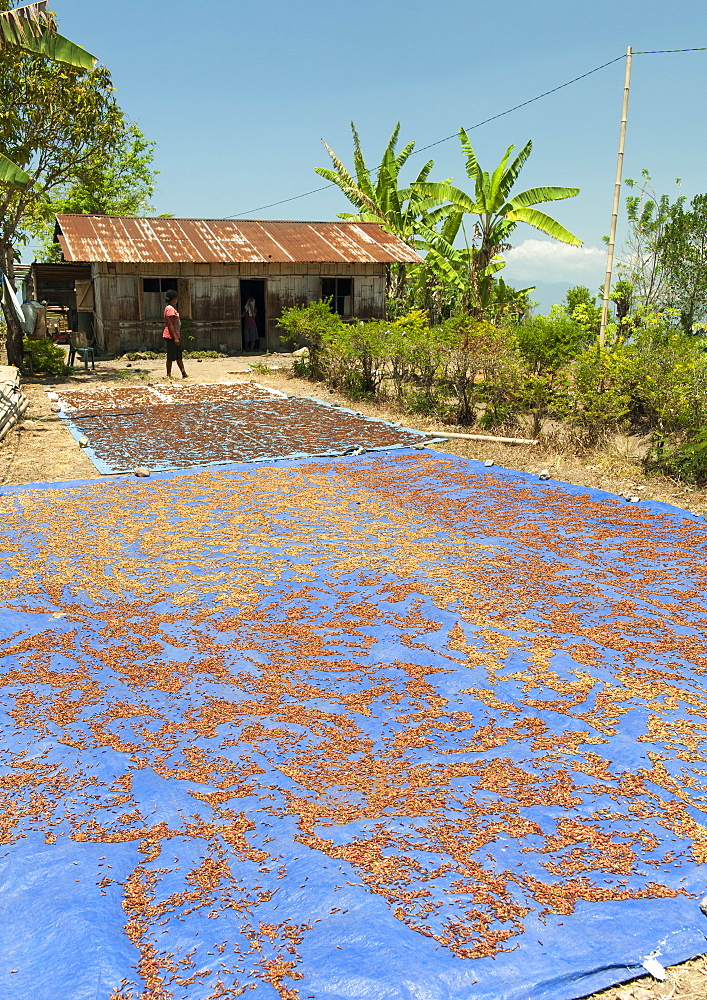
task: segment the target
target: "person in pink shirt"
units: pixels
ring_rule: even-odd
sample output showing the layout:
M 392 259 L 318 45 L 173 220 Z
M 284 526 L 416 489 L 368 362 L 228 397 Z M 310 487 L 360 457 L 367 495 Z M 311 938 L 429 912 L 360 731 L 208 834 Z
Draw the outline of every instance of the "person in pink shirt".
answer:
M 171 378 L 172 363 L 176 361 L 184 379 L 188 377 L 183 364 L 181 341 L 181 325 L 180 318 L 177 308 L 178 292 L 170 289 L 166 294 L 167 303 L 164 312 L 165 326 L 163 332 L 163 338 L 166 348 L 166 377 Z

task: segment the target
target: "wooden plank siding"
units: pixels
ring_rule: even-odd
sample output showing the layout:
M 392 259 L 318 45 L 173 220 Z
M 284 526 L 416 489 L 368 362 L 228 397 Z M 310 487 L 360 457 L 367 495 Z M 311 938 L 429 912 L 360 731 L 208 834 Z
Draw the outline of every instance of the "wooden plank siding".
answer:
M 276 351 L 282 349 L 277 322 L 284 309 L 317 300 L 321 297 L 321 282 L 324 277 L 351 277 L 353 281 L 353 316 L 360 319 L 384 318 L 385 311 L 386 264 L 356 264 L 283 263 L 271 264 L 204 264 L 200 263 L 154 264 L 93 264 L 96 305 L 96 327 L 100 340 L 113 354 L 133 350 L 162 350 L 162 320 L 144 318 L 142 283 L 143 278 L 176 278 L 181 296 L 180 312 L 185 319 L 191 313 L 192 349 L 240 351 L 242 347 L 240 281 L 250 279 L 265 280 L 267 349 Z

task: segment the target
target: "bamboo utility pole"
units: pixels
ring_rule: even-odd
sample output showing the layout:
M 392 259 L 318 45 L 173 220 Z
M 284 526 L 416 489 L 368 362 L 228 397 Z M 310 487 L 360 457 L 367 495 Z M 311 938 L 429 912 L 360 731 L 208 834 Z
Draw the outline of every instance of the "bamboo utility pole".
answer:
M 602 348 L 605 344 L 605 335 L 608 318 L 608 312 L 618 213 L 619 208 L 625 143 L 632 60 L 632 46 L 627 46 L 622 113 L 616 174 L 612 216 L 607 256 L 607 265 L 605 278 L 599 341 Z

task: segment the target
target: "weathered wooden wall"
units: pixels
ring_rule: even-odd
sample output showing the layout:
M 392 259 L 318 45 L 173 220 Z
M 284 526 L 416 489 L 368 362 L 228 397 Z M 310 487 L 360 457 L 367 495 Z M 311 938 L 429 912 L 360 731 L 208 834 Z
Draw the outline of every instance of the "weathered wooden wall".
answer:
M 385 311 L 385 264 L 379 264 L 195 264 L 149 265 L 121 264 L 93 264 L 93 273 L 96 302 L 96 325 L 99 337 L 108 350 L 114 353 L 140 349 L 161 350 L 163 323 L 160 319 L 146 319 L 142 314 L 142 278 L 177 278 L 180 286 L 180 314 L 192 319 L 193 349 L 237 351 L 242 349 L 241 322 L 240 280 L 265 279 L 266 314 L 265 319 L 268 350 L 281 350 L 277 321 L 286 308 L 321 298 L 321 281 L 323 277 L 353 277 L 353 316 L 360 319 L 383 318 Z M 188 302 L 183 293 L 188 286 Z

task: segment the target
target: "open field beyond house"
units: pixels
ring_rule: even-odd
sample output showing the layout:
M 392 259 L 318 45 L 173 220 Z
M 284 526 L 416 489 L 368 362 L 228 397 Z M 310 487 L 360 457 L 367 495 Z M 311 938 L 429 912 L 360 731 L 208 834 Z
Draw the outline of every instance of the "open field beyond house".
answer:
M 105 996 L 115 1000 L 257 996 L 279 998 L 569 1000 L 641 975 L 644 960 L 672 966 L 664 983 L 646 978 L 601 995 L 617 999 L 704 996 L 704 896 L 705 570 L 707 531 L 701 517 L 644 498 L 703 508 L 703 495 L 643 477 L 627 451 L 570 459 L 546 451 L 466 442 L 359 455 L 234 464 L 136 476 L 101 476 L 36 383 L 26 423 L 3 443 L 3 734 L 3 927 L 8 928 L 0 975 L 3 997 Z M 200 382 L 266 387 L 346 403 L 315 387 L 229 359 L 199 365 Z M 138 372 L 115 363 L 52 385 L 81 413 L 79 392 L 94 386 L 152 386 L 169 395 L 157 363 Z M 252 424 L 268 415 L 265 397 L 252 403 Z M 599 490 L 639 492 L 636 505 Z M 543 466 L 566 483 L 537 481 Z M 477 457 L 517 468 L 483 467 Z

